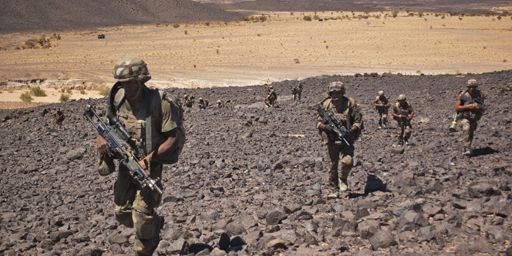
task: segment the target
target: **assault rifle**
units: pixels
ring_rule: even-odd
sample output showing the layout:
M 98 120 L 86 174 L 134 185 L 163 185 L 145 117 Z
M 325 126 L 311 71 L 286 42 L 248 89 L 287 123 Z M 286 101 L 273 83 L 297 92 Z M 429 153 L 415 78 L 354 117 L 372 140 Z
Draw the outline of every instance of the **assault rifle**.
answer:
M 104 123 L 95 111 L 94 105 L 87 105 L 83 115 L 92 125 L 97 131 L 107 142 L 108 147 L 115 157 L 120 159 L 120 163 L 127 167 L 131 176 L 142 188 L 147 187 L 161 194 L 163 193 L 162 189 L 157 184 L 158 178 L 156 181 L 147 175 L 142 167 L 139 163 L 140 160 L 134 155 L 134 146 L 131 140 L 131 137 L 124 127 L 124 125 L 116 118 L 109 118 L 109 124 Z M 96 119 L 97 123 L 93 120 Z
M 317 110 L 324 123 L 326 124 L 326 132 L 329 137 L 329 139 L 335 142 L 335 144 L 339 144 L 343 141 L 348 147 L 352 145 L 345 139 L 348 135 L 349 131 L 341 122 L 332 112 L 328 110 L 320 103 L 318 106 Z

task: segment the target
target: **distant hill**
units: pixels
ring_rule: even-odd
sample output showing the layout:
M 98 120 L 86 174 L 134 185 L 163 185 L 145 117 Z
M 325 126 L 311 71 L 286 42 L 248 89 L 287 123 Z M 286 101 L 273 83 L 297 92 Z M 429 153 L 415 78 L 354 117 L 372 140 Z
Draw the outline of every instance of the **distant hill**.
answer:
M 190 0 L 92 0 L 85 1 L 77 0 L 46 0 L 42 1 L 26 0 L 2 0 L 2 8 L 0 8 L 0 33 L 31 30 L 48 30 L 80 28 L 129 24 L 156 23 L 185 22 L 207 20 L 219 20 L 224 21 L 242 18 L 241 14 L 225 11 L 216 4 L 195 2 Z
M 396 9 L 416 11 L 427 11 L 450 12 L 480 14 L 490 12 L 491 8 L 502 6 L 510 6 L 510 0 L 488 0 L 484 1 L 478 0 L 198 0 L 196 1 L 222 4 L 228 9 L 233 9 L 269 11 L 333 11 L 337 10 L 350 11 L 378 11 L 392 9 Z

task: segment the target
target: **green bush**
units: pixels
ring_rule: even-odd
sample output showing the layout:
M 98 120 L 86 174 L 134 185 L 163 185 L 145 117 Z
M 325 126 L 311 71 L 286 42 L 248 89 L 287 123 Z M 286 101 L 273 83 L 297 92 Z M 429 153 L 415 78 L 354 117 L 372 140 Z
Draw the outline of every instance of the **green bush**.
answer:
M 31 95 L 35 96 L 36 97 L 42 97 L 47 96 L 46 92 L 38 86 L 36 87 L 32 87 L 30 90 Z
M 61 93 L 60 99 L 59 97 L 60 102 L 65 102 L 69 101 L 70 97 L 70 95 L 65 93 L 63 93 L 62 95 Z
M 30 102 L 28 103 L 32 102 L 33 99 L 30 92 L 28 91 L 20 95 L 20 99 L 24 102 Z

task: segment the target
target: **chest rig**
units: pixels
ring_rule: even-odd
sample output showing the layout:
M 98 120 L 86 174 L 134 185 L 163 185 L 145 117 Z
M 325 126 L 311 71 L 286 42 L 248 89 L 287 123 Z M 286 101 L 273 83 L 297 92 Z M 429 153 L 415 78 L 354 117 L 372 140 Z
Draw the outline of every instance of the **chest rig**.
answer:
M 137 109 L 133 109 L 131 105 L 127 101 L 121 83 L 116 83 L 112 88 L 109 99 L 109 106 L 107 115 L 110 122 L 115 121 L 120 121 L 124 126 L 131 138 L 131 143 L 134 153 L 137 157 L 142 158 L 154 150 L 162 139 L 160 132 L 162 115 L 160 106 L 161 102 L 160 93 L 156 90 L 144 87 L 144 98 L 141 105 Z
M 349 130 L 352 125 L 352 121 L 350 117 L 352 113 L 351 114 L 352 108 L 352 103 L 349 98 L 345 97 L 343 97 L 340 103 L 341 104 L 335 105 L 330 98 L 325 99 L 323 103 L 327 110 L 329 110 L 342 122 L 344 126 Z

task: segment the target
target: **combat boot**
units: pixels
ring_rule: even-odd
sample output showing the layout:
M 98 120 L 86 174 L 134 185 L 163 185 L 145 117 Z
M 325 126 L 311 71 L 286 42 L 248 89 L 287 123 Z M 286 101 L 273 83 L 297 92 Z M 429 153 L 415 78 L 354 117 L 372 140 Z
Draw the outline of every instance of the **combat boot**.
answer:
M 469 147 L 469 150 L 468 148 L 464 148 L 463 155 L 468 157 L 472 155 L 472 151 Z
M 342 193 L 347 191 L 348 189 L 348 183 L 347 178 L 343 178 L 345 179 L 340 179 L 339 184 L 339 191 Z
M 327 196 L 325 196 L 329 199 L 335 199 L 339 197 L 339 192 L 335 187 L 329 186 L 329 188 L 327 190 Z

